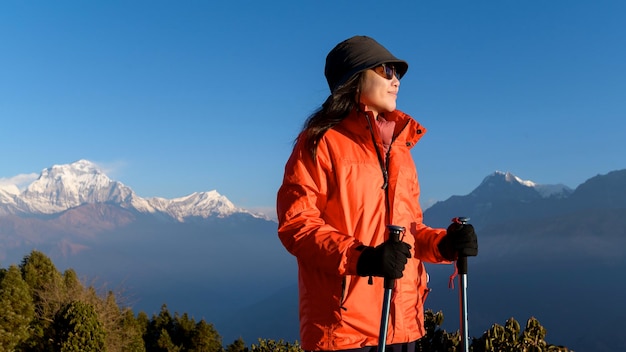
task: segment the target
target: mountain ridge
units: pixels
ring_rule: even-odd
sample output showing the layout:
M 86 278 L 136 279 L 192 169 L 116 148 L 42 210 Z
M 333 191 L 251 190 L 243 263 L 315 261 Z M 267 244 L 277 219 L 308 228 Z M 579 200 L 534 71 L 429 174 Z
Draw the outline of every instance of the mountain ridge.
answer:
M 435 227 L 445 227 L 449 222 L 451 213 L 470 217 L 475 224 L 504 224 L 509 221 L 515 221 L 521 216 L 528 222 L 541 219 L 547 216 L 559 216 L 595 207 L 626 207 L 626 169 L 612 171 L 604 175 L 597 175 L 580 184 L 574 189 L 561 185 L 542 185 L 529 181 L 525 181 L 509 173 L 496 172 L 486 177 L 476 188 L 466 195 L 455 195 L 443 201 L 438 202 L 424 211 L 425 222 L 429 225 Z M 550 192 L 543 191 L 550 188 Z
M 7 184 L 0 186 L 0 215 L 47 215 L 56 214 L 88 204 L 107 203 L 114 204 L 123 208 L 142 213 L 168 217 L 183 223 L 187 218 L 196 218 L 223 217 L 238 213 L 246 214 L 255 217 L 268 219 L 264 214 L 256 213 L 237 207 L 226 197 L 214 190 L 206 192 L 195 192 L 189 195 L 170 199 L 159 197 L 144 198 L 139 196 L 129 187 L 120 182 L 111 179 L 94 163 L 83 158 L 70 164 L 54 165 L 43 170 L 37 179 L 28 185 L 24 190 L 20 190 L 17 185 Z
M 267 215 L 237 207 L 226 197 L 213 190 L 205 192 L 196 192 L 180 197 L 172 198 L 154 197 L 144 198 L 139 196 L 129 187 L 118 181 L 112 180 L 94 163 L 83 158 L 72 163 L 56 165 L 43 169 L 37 178 L 22 190 L 15 184 L 0 184 L 0 215 L 14 214 L 49 215 L 58 213 L 87 204 L 98 203 L 111 203 L 123 208 L 162 217 L 169 217 L 182 223 L 188 218 L 205 218 L 213 216 L 223 217 L 237 213 L 245 213 L 255 217 L 270 219 Z M 495 183 L 505 183 L 525 194 L 534 198 L 565 197 L 573 192 L 570 188 L 562 184 L 552 185 L 539 184 L 528 180 L 524 180 L 509 172 L 496 171 L 483 179 L 482 183 L 468 195 L 477 197 L 477 192 L 490 192 L 486 190 Z M 508 192 L 507 197 L 519 196 Z

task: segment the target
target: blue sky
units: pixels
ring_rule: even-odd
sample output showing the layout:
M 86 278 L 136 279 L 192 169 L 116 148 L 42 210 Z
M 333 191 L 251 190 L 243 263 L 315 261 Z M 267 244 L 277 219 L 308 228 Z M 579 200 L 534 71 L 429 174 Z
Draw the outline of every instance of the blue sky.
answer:
M 381 1 L 120 1 L 4 1 L 0 3 L 0 151 L 0 180 L 39 172 L 46 167 L 86 159 L 100 164 L 110 177 L 132 187 L 140 197 L 178 197 L 199 191 L 217 190 L 241 208 L 272 209 L 292 142 L 306 118 L 329 94 L 323 73 L 325 55 L 336 43 L 353 35 L 370 35 L 411 66 L 402 81 L 397 106 L 423 124 L 429 131 L 413 151 L 421 183 L 423 204 L 469 193 L 488 175 L 499 169 L 540 184 L 563 183 L 573 188 L 593 176 L 626 167 L 626 45 L 626 2 L 617 0 L 581 1 L 577 0 Z

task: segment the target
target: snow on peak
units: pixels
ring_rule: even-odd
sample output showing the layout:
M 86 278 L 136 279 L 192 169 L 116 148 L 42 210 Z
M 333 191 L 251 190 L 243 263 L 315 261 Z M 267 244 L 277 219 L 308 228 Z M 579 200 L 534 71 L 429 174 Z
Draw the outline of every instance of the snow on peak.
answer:
M 550 197 L 556 195 L 560 195 L 570 193 L 572 190 L 568 187 L 562 184 L 551 185 L 549 184 L 539 184 L 529 180 L 524 180 L 509 172 L 496 171 L 492 176 L 497 177 L 502 177 L 506 182 L 511 183 L 517 183 L 527 187 L 533 188 L 544 198 Z
M 20 196 L 27 211 L 48 214 L 58 212 L 87 203 L 117 202 L 122 203 L 128 200 L 132 193 L 131 189 L 118 182 L 112 180 L 107 176 L 93 163 L 86 160 L 80 160 L 74 163 L 63 165 L 57 165 L 44 169 L 36 180 L 30 184 Z
M 525 186 L 533 188 L 537 186 L 537 184 L 533 182 L 528 180 L 524 180 L 509 172 L 496 171 L 494 174 L 497 175 L 504 177 L 505 181 L 510 182 L 516 182 Z
M 9 184 L 0 184 L 0 213 L 22 212 L 40 214 L 52 214 L 85 204 L 96 203 L 112 203 L 128 209 L 132 209 L 144 213 L 164 213 L 182 222 L 185 218 L 194 217 L 206 218 L 212 216 L 222 217 L 237 213 L 247 213 L 256 217 L 264 217 L 234 206 L 226 197 L 221 195 L 215 190 L 208 192 L 196 192 L 187 196 L 173 199 L 157 198 L 143 198 L 136 195 L 132 189 L 117 181 L 112 180 L 94 163 L 83 159 L 69 164 L 57 165 L 44 169 L 36 180 L 29 184 L 27 188 L 21 193 L 17 186 Z
M 153 205 L 155 209 L 164 212 L 182 222 L 186 217 L 197 217 L 206 218 L 210 216 L 222 217 L 239 212 L 246 212 L 245 210 L 236 208 L 233 203 L 229 201 L 226 197 L 221 195 L 217 191 L 213 190 L 208 192 L 195 192 L 187 196 L 172 199 L 156 198 L 149 199 L 149 202 Z

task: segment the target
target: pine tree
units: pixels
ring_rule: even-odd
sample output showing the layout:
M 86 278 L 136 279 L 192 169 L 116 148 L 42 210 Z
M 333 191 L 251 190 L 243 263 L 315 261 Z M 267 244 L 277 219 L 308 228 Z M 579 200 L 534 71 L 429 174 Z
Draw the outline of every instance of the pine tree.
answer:
M 49 257 L 47 257 L 44 253 L 34 250 L 30 254 L 24 257 L 20 266 L 20 267 L 24 281 L 35 291 L 45 289 L 51 284 L 60 281 L 61 276 Z
M 189 316 L 186 312 L 182 316 L 177 313 L 176 312 L 173 322 L 170 333 L 171 338 L 177 345 L 184 346 L 187 351 L 191 343 L 192 336 L 193 336 L 196 324 L 194 319 L 189 317 Z
M 173 352 L 177 352 L 182 351 L 182 348 L 174 344 L 167 330 L 165 329 L 161 329 L 157 341 L 157 348 L 153 351 Z
M 122 339 L 123 351 L 126 352 L 146 352 L 144 341 L 142 337 L 143 331 L 139 319 L 135 319 L 134 314 L 131 309 L 126 309 L 124 312 L 122 321 L 121 322 Z
M 227 346 L 226 351 L 227 352 L 246 352 L 248 351 L 245 344 L 244 340 L 240 337 L 231 344 Z
M 144 339 L 147 351 L 158 351 L 171 352 L 177 350 L 178 346 L 175 345 L 169 332 L 174 331 L 174 322 L 172 317 L 168 310 L 167 305 L 163 304 L 158 315 L 153 317 L 147 327 Z
M 22 278 L 22 274 L 17 266 L 13 265 L 5 272 L 0 282 L 0 350 L 5 351 L 11 351 L 18 345 L 27 339 L 30 334 L 30 330 L 29 325 L 34 317 L 34 306 L 28 285 Z
M 222 340 L 216 329 L 214 328 L 213 324 L 208 324 L 204 319 L 196 324 L 194 331 L 190 339 L 190 352 L 218 352 L 222 351 Z
M 70 297 L 76 297 L 83 292 L 84 288 L 78 277 L 77 273 L 72 269 L 68 269 L 63 273 L 62 280 L 63 278 L 64 287 L 66 294 Z
M 140 331 L 143 337 L 147 334 L 148 328 L 150 324 L 150 320 L 148 316 L 145 312 L 141 311 L 140 311 L 137 316 L 136 322 L 137 322 Z
M 297 341 L 292 344 L 285 341 L 281 339 L 277 341 L 270 339 L 259 339 L 257 344 L 252 344 L 249 350 L 251 352 L 301 352 L 303 351 Z
M 56 316 L 53 324 L 55 335 L 55 346 L 62 352 L 106 352 L 106 347 L 105 342 L 106 334 L 93 306 L 84 302 L 76 301 L 68 304 L 60 310 Z
M 54 318 L 54 316 L 60 307 L 57 300 L 49 298 L 47 293 L 53 287 L 58 287 L 60 282 L 62 281 L 61 276 L 52 262 L 45 254 L 34 249 L 30 254 L 24 257 L 20 265 L 22 277 L 28 286 L 34 304 L 35 312 L 35 317 L 30 325 L 31 333 L 27 340 L 23 343 L 22 349 L 26 351 L 48 351 L 48 340 L 45 336 L 50 328 L 50 323 Z

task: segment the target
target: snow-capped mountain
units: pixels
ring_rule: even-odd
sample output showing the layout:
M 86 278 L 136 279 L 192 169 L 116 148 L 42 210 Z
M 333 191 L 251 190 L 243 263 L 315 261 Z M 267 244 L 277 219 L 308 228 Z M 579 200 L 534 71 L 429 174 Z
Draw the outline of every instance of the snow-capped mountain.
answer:
M 520 200 L 538 198 L 562 197 L 571 194 L 574 190 L 562 184 L 551 185 L 547 184 L 539 184 L 529 180 L 524 180 L 517 176 L 509 172 L 496 171 L 483 179 L 482 183 L 470 194 L 476 196 L 486 196 L 500 198 L 502 197 L 513 198 Z M 505 188 L 509 192 L 502 192 Z
M 561 200 L 566 202 L 575 191 L 562 184 L 555 185 L 539 184 L 535 182 L 523 179 L 509 172 L 497 171 L 485 177 L 478 187 L 468 194 L 463 196 L 453 196 L 446 200 L 435 204 L 426 210 L 424 214 L 427 223 L 432 226 L 447 226 L 452 214 L 459 214 L 456 216 L 468 216 L 478 223 L 488 223 L 500 219 L 504 220 L 532 213 L 537 214 L 555 208 L 553 203 Z
M 186 218 L 195 217 L 205 218 L 212 217 L 223 217 L 237 213 L 245 213 L 258 218 L 262 216 L 237 207 L 225 197 L 214 190 L 207 192 L 197 192 L 184 197 L 169 199 L 157 197 L 149 198 L 143 198 L 139 196 L 129 187 L 117 181 L 112 180 L 95 164 L 87 160 L 80 160 L 70 164 L 57 165 L 44 169 L 36 180 L 29 185 L 22 191 L 15 185 L 0 185 L 0 215 L 15 214 L 56 214 L 82 205 L 104 203 L 117 205 L 123 208 L 149 214 L 165 214 L 183 223 Z

